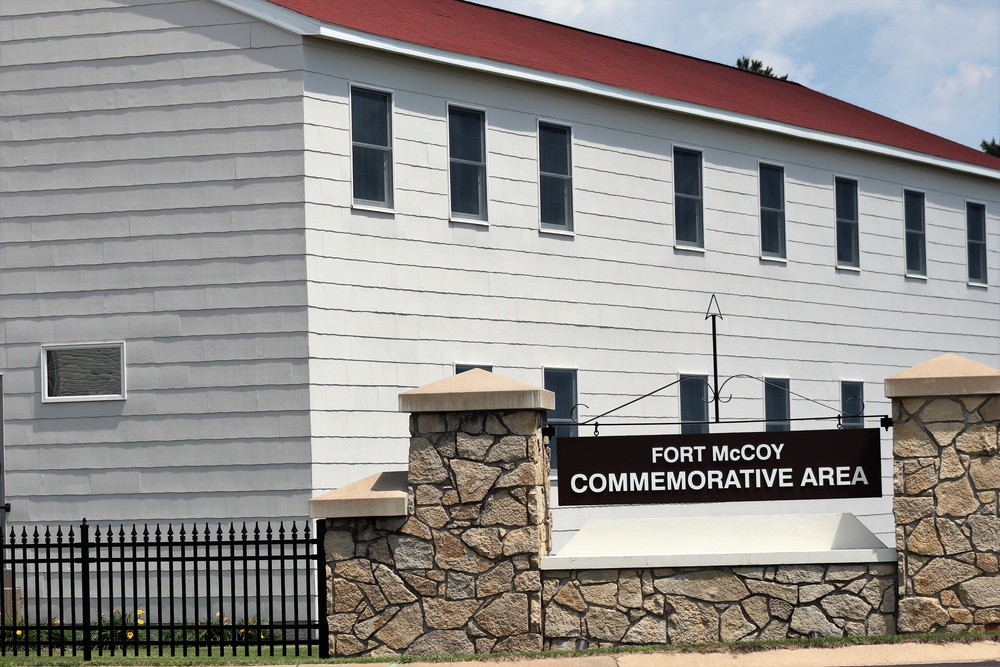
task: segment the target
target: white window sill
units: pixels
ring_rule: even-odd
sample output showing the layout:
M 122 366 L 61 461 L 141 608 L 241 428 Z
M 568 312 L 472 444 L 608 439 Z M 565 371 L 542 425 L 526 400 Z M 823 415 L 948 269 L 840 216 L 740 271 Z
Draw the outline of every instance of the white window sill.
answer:
M 575 232 L 570 229 L 551 227 L 539 226 L 539 232 L 540 234 L 564 237 L 575 238 Z
M 837 265 L 836 268 L 837 272 L 842 272 L 860 274 L 861 270 L 859 266 L 843 265 Z
M 906 273 L 904 276 L 907 279 L 917 280 L 919 281 L 926 282 L 928 278 L 924 275 Z
M 975 288 L 985 290 L 987 290 L 989 286 L 988 283 L 968 282 L 967 285 L 971 288 Z
M 695 254 L 704 255 L 706 251 L 703 246 L 687 245 L 675 243 L 674 248 L 675 252 L 677 251 Z
M 453 224 L 460 224 L 488 228 L 490 225 L 489 221 L 480 219 L 457 217 L 453 216 L 449 218 L 449 222 Z
M 372 212 L 384 214 L 391 216 L 395 216 L 395 210 L 391 207 L 384 207 L 373 204 L 352 203 L 351 209 L 354 210 Z
M 766 262 L 784 265 L 786 265 L 788 262 L 787 258 L 783 257 L 761 255 L 760 258 L 761 261 Z
M 42 403 L 48 404 L 59 403 L 103 402 L 125 401 L 127 397 L 116 393 L 115 395 L 100 395 L 78 396 L 73 396 L 51 397 L 42 395 Z

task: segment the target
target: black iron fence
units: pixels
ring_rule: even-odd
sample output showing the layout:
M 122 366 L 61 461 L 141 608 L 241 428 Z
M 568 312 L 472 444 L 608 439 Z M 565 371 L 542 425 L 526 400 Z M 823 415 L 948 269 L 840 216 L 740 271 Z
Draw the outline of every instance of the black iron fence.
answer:
M 329 655 L 325 591 L 324 522 L 319 522 L 314 534 L 308 523 L 272 526 L 180 526 L 94 526 L 85 521 L 77 527 L 15 527 L 2 537 L 3 594 L 0 598 L 0 655 L 81 655 L 87 661 L 93 656 L 138 655 L 152 656 L 303 655 L 325 658 Z

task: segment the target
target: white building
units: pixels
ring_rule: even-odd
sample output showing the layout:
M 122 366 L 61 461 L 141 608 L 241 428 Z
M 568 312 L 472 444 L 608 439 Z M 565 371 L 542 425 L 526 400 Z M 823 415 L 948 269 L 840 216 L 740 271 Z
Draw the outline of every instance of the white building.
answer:
M 397 412 L 397 394 L 474 364 L 538 386 L 548 382 L 585 420 L 686 375 L 711 375 L 711 340 L 705 314 L 712 293 L 720 303 L 720 374 L 787 380 L 791 402 L 770 400 L 771 418 L 829 416 L 861 385 L 867 414 L 887 413 L 882 379 L 946 351 L 1000 366 L 1000 160 L 787 82 L 454 0 L 315 2 L 304 0 L 49 0 L 0 6 L 0 349 L 4 477 L 9 522 L 232 519 L 305 516 L 307 498 L 380 470 L 403 468 L 407 449 L 407 416 Z M 851 511 L 891 544 L 890 499 L 866 501 L 555 509 L 556 530 L 566 533 L 591 516 Z M 676 385 L 617 414 L 636 432 L 677 432 L 681 403 Z M 765 384 L 740 378 L 727 383 L 723 419 L 763 419 Z M 891 469 L 884 459 L 884 492 L 891 495 Z

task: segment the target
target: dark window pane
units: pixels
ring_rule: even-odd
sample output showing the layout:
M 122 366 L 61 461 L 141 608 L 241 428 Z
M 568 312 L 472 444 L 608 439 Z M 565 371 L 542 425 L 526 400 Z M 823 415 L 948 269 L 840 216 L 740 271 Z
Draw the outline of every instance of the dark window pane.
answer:
M 864 412 L 864 390 L 863 382 L 851 381 L 841 381 L 841 411 L 842 417 L 841 422 L 844 428 L 863 428 L 864 424 L 864 420 L 860 417 Z
M 982 242 L 986 242 L 985 223 L 985 206 L 978 204 L 967 204 L 967 211 L 968 235 L 969 240 Z
M 576 371 L 564 369 L 544 369 L 544 388 L 555 393 L 555 409 L 548 411 L 547 418 L 548 424 L 556 427 L 556 435 L 549 438 L 551 454 L 550 464 L 552 469 L 556 469 L 558 465 L 558 437 L 577 437 L 578 429 L 573 419 L 576 415 L 573 409 L 577 402 L 577 390 Z
M 354 171 L 353 188 L 353 195 L 355 200 L 359 200 L 383 203 L 388 203 L 391 178 L 391 153 L 383 149 L 359 146 L 355 146 L 353 150 L 353 167 Z
M 908 273 L 923 275 L 925 271 L 924 242 L 924 238 L 923 234 L 908 233 L 906 237 L 906 269 Z
M 857 266 L 859 257 L 858 229 L 857 224 L 838 220 L 837 229 L 837 246 L 838 264 L 852 266 Z
M 849 220 L 858 221 L 857 206 L 857 183 L 844 179 L 836 179 L 836 217 L 840 220 Z
M 121 346 L 56 349 L 46 349 L 47 396 L 51 398 L 97 396 L 123 396 Z
M 701 197 L 701 153 L 680 149 L 674 149 L 674 167 L 675 193 L 697 197 Z
M 455 375 L 474 369 L 480 369 L 492 372 L 494 366 L 490 365 L 468 364 L 455 364 Z
M 907 191 L 904 196 L 905 202 L 905 230 L 923 232 L 924 230 L 924 197 L 922 193 L 911 192 Z
M 699 246 L 703 246 L 702 233 L 702 202 L 701 198 L 677 197 L 675 201 L 676 235 L 678 242 Z
M 760 165 L 760 205 L 765 208 L 781 210 L 784 210 L 783 187 L 783 168 L 766 165 Z
M 709 433 L 708 423 L 683 423 L 687 422 L 708 422 L 708 388 L 706 376 L 681 376 L 680 385 L 681 434 L 692 434 Z
M 363 143 L 386 147 L 390 146 L 390 96 L 386 93 L 354 88 L 351 93 L 352 129 L 352 140 L 357 143 Z
M 761 210 L 761 242 L 762 252 L 768 255 L 785 256 L 784 231 L 784 211 Z
M 484 116 L 483 112 L 452 107 L 449 110 L 449 137 L 450 155 L 452 159 L 464 160 L 472 162 L 484 162 Z
M 485 168 L 481 165 L 453 162 L 451 166 L 451 190 L 452 212 L 481 218 L 484 214 L 483 199 Z
M 545 124 L 539 124 L 539 167 L 542 172 L 566 176 L 570 176 L 570 133 L 569 128 Z
M 764 391 L 765 407 L 766 431 L 786 431 L 790 429 L 790 421 L 789 380 L 785 379 L 765 378 L 765 387 Z
M 572 189 L 570 180 L 562 177 L 554 176 L 540 175 L 540 218 L 542 223 L 568 227 L 571 221 L 572 201 Z

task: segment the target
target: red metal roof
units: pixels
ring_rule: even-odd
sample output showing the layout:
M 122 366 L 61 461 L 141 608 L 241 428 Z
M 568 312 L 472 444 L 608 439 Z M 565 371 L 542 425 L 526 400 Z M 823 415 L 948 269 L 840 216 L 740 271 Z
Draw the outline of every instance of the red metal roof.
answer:
M 458 0 L 268 0 L 274 4 L 323 22 L 409 43 L 594 82 L 837 135 L 845 136 L 988 168 L 1000 169 L 1000 160 L 985 153 L 796 84 L 746 72 L 736 68 L 604 36 L 513 13 Z

